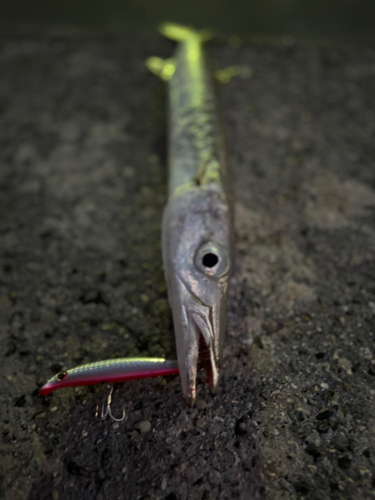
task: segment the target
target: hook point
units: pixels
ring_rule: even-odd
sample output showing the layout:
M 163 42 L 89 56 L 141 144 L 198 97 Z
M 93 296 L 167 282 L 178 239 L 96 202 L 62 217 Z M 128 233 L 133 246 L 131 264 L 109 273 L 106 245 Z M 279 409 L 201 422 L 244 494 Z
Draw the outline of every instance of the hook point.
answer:
M 116 422 L 120 422 L 124 420 L 126 417 L 126 413 L 124 405 L 123 408 L 123 414 L 121 418 L 117 418 L 113 416 L 111 409 L 112 397 L 113 389 L 113 385 L 111 385 L 107 384 L 107 388 L 111 389 L 110 390 L 108 395 L 106 405 L 104 402 L 102 406 L 100 418 L 104 421 L 109 415 L 112 420 Z M 99 406 L 96 406 L 95 418 L 98 419 L 99 413 Z

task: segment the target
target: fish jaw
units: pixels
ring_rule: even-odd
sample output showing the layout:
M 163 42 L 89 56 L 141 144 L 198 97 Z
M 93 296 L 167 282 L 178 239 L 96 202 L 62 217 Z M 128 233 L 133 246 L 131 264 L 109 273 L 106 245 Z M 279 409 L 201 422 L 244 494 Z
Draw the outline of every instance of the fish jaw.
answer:
M 188 404 L 193 405 L 196 398 L 196 381 L 198 362 L 205 370 L 208 384 L 212 393 L 216 392 L 219 383 L 220 361 L 220 338 L 223 333 L 220 329 L 223 325 L 217 316 L 215 307 L 203 304 L 188 288 L 180 277 L 176 276 L 174 281 L 173 292 L 173 316 L 175 328 L 175 335 L 179 367 L 183 393 Z

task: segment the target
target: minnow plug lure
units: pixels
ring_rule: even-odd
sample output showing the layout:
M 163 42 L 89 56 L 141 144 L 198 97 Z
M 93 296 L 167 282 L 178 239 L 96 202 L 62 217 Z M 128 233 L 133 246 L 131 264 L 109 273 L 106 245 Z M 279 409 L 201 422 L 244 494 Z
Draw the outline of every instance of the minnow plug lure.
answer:
M 232 259 L 233 227 L 231 205 L 226 170 L 226 157 L 222 122 L 217 108 L 213 83 L 202 44 L 212 36 L 208 31 L 198 32 L 192 29 L 173 24 L 163 24 L 160 29 L 162 34 L 178 43 L 173 57 L 164 61 L 156 57 L 149 58 L 146 62 L 147 67 L 169 84 L 169 200 L 164 212 L 162 232 L 163 260 L 170 304 L 172 308 L 179 366 L 183 392 L 188 402 L 194 403 L 196 396 L 196 380 L 198 360 L 205 369 L 211 391 L 215 392 L 218 385 L 225 329 L 226 296 Z
M 93 385 L 103 383 L 114 383 L 137 379 L 178 374 L 179 372 L 177 361 L 167 360 L 163 358 L 121 358 L 90 363 L 82 365 L 67 371 L 61 372 L 50 379 L 39 391 L 40 395 L 45 396 L 58 389 L 65 387 L 89 385 Z

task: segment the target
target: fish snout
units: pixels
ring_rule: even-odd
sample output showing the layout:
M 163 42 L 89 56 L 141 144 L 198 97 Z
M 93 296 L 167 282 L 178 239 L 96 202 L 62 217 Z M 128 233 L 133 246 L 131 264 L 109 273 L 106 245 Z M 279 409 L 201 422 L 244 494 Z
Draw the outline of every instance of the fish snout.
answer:
M 193 405 L 196 398 L 196 380 L 198 368 L 204 368 L 207 382 L 211 391 L 216 392 L 219 383 L 220 361 L 220 330 L 222 326 L 219 315 L 215 313 L 215 308 L 204 304 L 187 290 L 181 281 L 177 293 L 174 297 L 172 309 L 173 313 L 178 360 L 183 391 L 187 404 Z

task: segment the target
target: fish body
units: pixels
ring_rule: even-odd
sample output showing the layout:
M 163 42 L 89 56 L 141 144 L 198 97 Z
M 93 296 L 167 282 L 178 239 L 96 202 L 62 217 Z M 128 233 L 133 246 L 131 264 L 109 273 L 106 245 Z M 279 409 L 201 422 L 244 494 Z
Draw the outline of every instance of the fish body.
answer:
M 167 360 L 163 358 L 122 358 L 120 359 L 106 360 L 97 362 L 89 363 L 58 374 L 51 378 L 39 391 L 40 395 L 45 396 L 55 390 L 65 387 L 89 385 L 95 385 L 103 382 L 110 383 L 122 382 L 130 380 L 152 377 L 178 374 L 179 372 L 177 361 Z
M 161 27 L 161 33 L 178 42 L 173 58 L 165 62 L 166 66 L 173 64 L 173 72 L 170 67 L 167 72 L 169 87 L 169 198 L 164 212 L 162 230 L 163 261 L 168 289 L 169 301 L 172 308 L 179 367 L 183 391 L 188 402 L 193 403 L 196 396 L 196 380 L 198 360 L 205 369 L 211 391 L 215 392 L 218 385 L 225 329 L 226 298 L 232 259 L 233 224 L 226 168 L 226 154 L 223 128 L 217 105 L 213 81 L 203 46 L 208 37 L 207 32 L 197 32 L 188 28 L 168 24 Z

